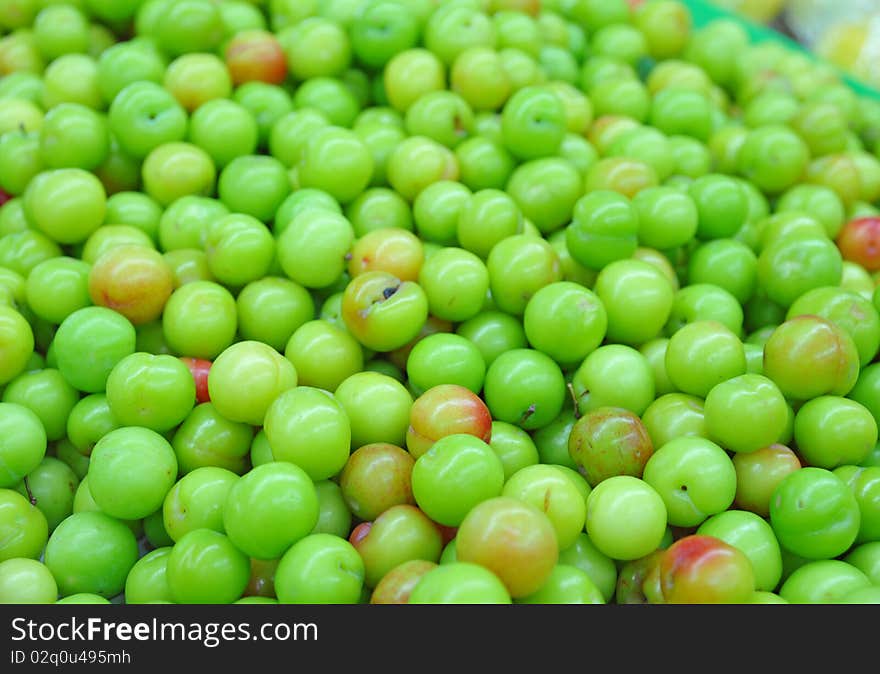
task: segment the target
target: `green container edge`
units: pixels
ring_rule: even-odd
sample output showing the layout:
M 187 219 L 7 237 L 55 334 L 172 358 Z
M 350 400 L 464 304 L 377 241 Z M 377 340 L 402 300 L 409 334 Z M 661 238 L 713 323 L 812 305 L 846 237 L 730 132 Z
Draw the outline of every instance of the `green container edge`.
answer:
M 742 15 L 713 4 L 705 0 L 681 0 L 690 11 L 694 25 L 699 28 L 717 19 L 731 20 L 742 26 L 749 36 L 751 41 L 757 43 L 769 41 L 778 43 L 808 55 L 814 62 L 824 62 L 818 56 L 796 41 L 769 27 L 750 20 Z M 841 70 L 837 69 L 845 83 L 855 91 L 858 95 L 880 101 L 880 90 L 873 88 L 857 78 Z

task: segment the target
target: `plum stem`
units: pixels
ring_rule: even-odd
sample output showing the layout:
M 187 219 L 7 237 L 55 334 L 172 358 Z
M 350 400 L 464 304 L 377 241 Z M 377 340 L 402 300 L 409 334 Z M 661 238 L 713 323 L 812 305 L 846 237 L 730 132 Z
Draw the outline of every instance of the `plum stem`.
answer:
M 38 501 L 31 490 L 29 485 L 28 478 L 24 476 L 23 482 L 25 489 L 27 493 L 28 500 L 29 500 L 32 506 L 37 506 Z
M 579 411 L 578 399 L 573 386 L 571 382 L 568 382 L 566 385 L 568 391 L 571 397 L 573 403 L 574 413 L 575 419 L 580 419 L 581 415 Z
M 530 404 L 526 411 L 523 414 L 519 421 L 519 425 L 523 424 L 535 413 L 536 409 L 535 404 Z

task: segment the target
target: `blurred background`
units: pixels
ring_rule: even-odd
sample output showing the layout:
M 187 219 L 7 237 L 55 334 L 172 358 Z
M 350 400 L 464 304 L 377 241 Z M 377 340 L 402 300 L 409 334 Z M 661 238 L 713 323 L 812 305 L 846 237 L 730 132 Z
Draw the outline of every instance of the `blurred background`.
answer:
M 821 57 L 831 62 L 871 87 L 880 88 L 880 0 L 710 0 L 715 6 L 742 14 L 755 22 L 766 25 L 788 35 Z

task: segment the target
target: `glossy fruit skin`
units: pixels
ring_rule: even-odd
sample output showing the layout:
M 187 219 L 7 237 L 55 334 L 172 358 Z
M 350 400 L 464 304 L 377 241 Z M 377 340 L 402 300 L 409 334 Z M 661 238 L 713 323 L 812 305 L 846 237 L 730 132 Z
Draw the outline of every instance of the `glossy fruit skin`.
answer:
M 628 475 L 641 478 L 646 464 L 654 452 L 654 446 L 645 426 L 637 416 L 628 410 L 614 407 L 599 407 L 590 411 L 577 420 L 571 431 L 568 443 L 569 453 L 590 485 L 594 487 L 605 479 L 617 475 Z
M 416 507 L 406 504 L 399 504 L 391 507 L 382 513 L 372 522 L 363 523 L 353 530 L 350 539 L 365 564 L 365 575 L 364 582 L 367 587 L 376 587 L 387 574 L 402 563 L 416 559 L 435 562 L 439 560 L 442 549 L 442 539 L 438 526 Z
M 123 588 L 127 574 L 138 558 L 137 542 L 131 530 L 123 523 L 105 514 L 98 512 L 79 512 L 70 516 L 55 529 L 46 547 L 45 562 L 58 583 L 59 595 L 64 596 L 80 592 L 90 592 L 109 598 L 116 596 Z
M 674 439 L 690 436 L 707 437 L 708 433 L 705 422 L 704 401 L 698 397 L 677 392 L 672 392 L 660 396 L 647 407 L 641 418 L 655 446 L 659 447 Z
M 249 29 L 236 34 L 225 46 L 224 57 L 234 86 L 251 81 L 260 81 L 272 84 L 281 84 L 287 75 L 287 65 L 282 47 L 272 33 L 258 29 Z
M 558 545 L 554 529 L 547 516 L 534 506 L 509 497 L 502 496 L 484 501 L 469 512 L 459 527 L 456 537 L 457 559 L 461 562 L 478 563 L 493 571 L 504 583 L 513 598 L 526 596 L 538 590 L 546 581 L 558 561 Z
M 57 584 L 51 573 L 45 565 L 35 560 L 24 558 L 11 558 L 0 563 L 0 598 L 4 603 L 13 604 L 47 604 L 56 603 L 58 592 Z
M 232 213 L 212 223 L 207 230 L 204 243 L 209 271 L 219 282 L 232 289 L 238 289 L 269 274 L 275 263 L 276 243 L 269 230 L 260 220 L 246 213 Z M 268 200 L 272 197 L 262 195 Z
M 566 131 L 565 110 L 562 102 L 553 92 L 535 87 L 524 87 L 515 93 L 505 104 L 502 114 L 502 134 L 505 145 L 513 154 L 521 159 L 534 159 L 551 154 L 561 143 Z
M 459 335 L 441 332 L 424 337 L 415 344 L 407 357 L 406 368 L 409 384 L 413 392 L 418 395 L 437 385 L 453 383 L 462 385 L 477 394 L 483 387 L 486 369 L 484 360 L 478 348 L 469 340 Z
M 614 603 L 622 605 L 633 604 L 643 605 L 649 603 L 648 593 L 654 601 L 660 597 L 658 584 L 659 580 L 659 563 L 668 545 L 664 545 L 645 556 L 624 562 L 620 567 L 620 571 L 617 577 L 613 594 Z
M 170 430 L 179 424 L 194 406 L 196 397 L 195 383 L 187 366 L 177 358 L 168 354 L 155 355 L 138 351 L 122 359 L 113 368 L 108 376 L 106 387 L 108 404 L 113 415 L 122 426 L 141 426 L 161 433 Z
M 412 590 L 408 603 L 413 604 L 511 604 L 511 598 L 505 586 L 497 576 L 481 565 L 468 562 L 455 562 L 442 564 L 424 574 Z
M 494 246 L 504 239 L 522 231 L 522 214 L 517 204 L 511 196 L 499 189 L 488 188 L 475 192 L 463 206 L 458 218 L 456 237 L 459 244 L 465 249 L 477 255 L 482 259 L 486 259 Z
M 721 287 L 706 283 L 690 283 L 684 287 L 680 287 L 676 290 L 669 318 L 664 328 L 665 335 L 671 336 L 685 325 L 699 321 L 713 320 L 723 325 L 736 335 L 742 333 L 743 310 L 733 294 Z
M 129 427 L 111 431 L 97 442 L 91 454 L 89 470 L 89 489 L 102 511 L 116 518 L 133 520 L 142 518 L 160 509 L 167 493 L 176 481 L 178 471 L 177 460 L 170 443 L 154 431 L 145 428 Z
M 135 326 L 150 322 L 159 318 L 173 290 L 173 278 L 171 270 L 165 259 L 156 251 L 146 247 L 122 245 L 105 252 L 95 261 L 89 272 L 89 294 L 95 306 L 105 306 L 125 316 Z
M 665 358 L 666 370 L 673 385 L 684 393 L 704 397 L 717 385 L 733 377 L 745 374 L 746 366 L 744 348 L 738 336 L 721 323 L 711 320 L 700 320 L 686 325 L 671 336 Z M 695 362 L 696 358 L 705 363 L 705 367 L 698 373 L 683 364 Z
M 751 131 L 747 135 L 738 155 L 739 172 L 745 177 L 767 194 L 778 194 L 798 183 L 805 172 L 811 154 L 806 144 L 796 133 L 786 126 L 770 124 Z
M 663 603 L 747 603 L 755 589 L 755 579 L 750 560 L 739 550 L 715 537 L 696 534 L 677 540 L 663 554 L 659 563 L 659 584 Z
M 173 55 L 195 51 L 211 51 L 219 44 L 223 34 L 222 18 L 218 9 L 202 0 L 188 0 L 185 2 L 176 4 L 172 7 L 166 7 L 165 13 L 158 15 L 153 29 L 156 39 L 163 50 Z
M 573 566 L 585 572 L 599 590 L 606 603 L 612 603 L 614 597 L 618 576 L 618 570 L 615 562 L 600 552 L 590 540 L 585 532 L 580 532 L 574 544 L 565 549 L 560 551 L 559 564 Z
M 877 405 L 878 401 L 877 394 L 878 376 L 880 369 L 874 364 L 870 364 L 861 370 L 856 384 L 847 396 L 860 403 L 868 409 L 869 409 L 876 420 L 879 418 Z
M 348 419 L 351 429 L 351 445 L 353 450 L 371 443 L 391 443 L 399 447 L 403 444 L 412 405 L 412 395 L 402 383 L 392 376 L 378 372 L 361 372 L 353 374 L 341 382 L 334 393 L 334 397 L 341 405 Z
M 246 340 L 231 345 L 222 351 L 213 362 L 208 378 L 208 387 L 210 398 L 220 414 L 230 420 L 256 426 L 262 424 L 269 406 L 283 392 L 296 386 L 297 376 L 293 364 L 272 348 L 260 342 Z M 247 382 L 247 386 L 236 391 L 234 382 Z
M 564 365 L 580 361 L 601 344 L 607 329 L 607 313 L 602 303 L 592 291 L 572 282 L 562 281 L 546 286 L 533 295 L 526 307 L 523 318 L 524 329 L 531 345 L 550 356 L 557 362 Z M 549 329 L 551 321 L 554 327 Z
M 351 223 L 340 213 L 324 210 L 315 210 L 309 209 L 301 212 L 292 218 L 281 234 L 277 236 L 277 250 L 279 262 L 286 275 L 292 280 L 307 288 L 323 288 L 331 285 L 339 279 L 345 269 L 346 263 L 345 257 L 349 252 L 355 237 Z M 308 257 L 304 251 L 310 251 Z
M 849 290 L 831 287 L 820 287 L 809 291 L 800 296 L 789 308 L 785 318 L 791 318 L 797 315 L 809 314 L 818 315 L 831 321 L 848 332 L 858 348 L 860 366 L 863 367 L 873 360 L 880 346 L 880 315 L 868 298 Z
M 7 132 L 0 143 L 0 187 L 11 197 L 23 194 L 31 180 L 43 169 L 44 164 L 40 154 L 40 141 L 38 132 L 11 133 Z
M 764 374 L 774 382 L 789 400 L 807 400 L 824 394 L 845 395 L 852 389 L 858 379 L 858 350 L 851 337 L 834 323 L 820 317 L 810 315 L 794 317 L 779 325 L 771 334 L 764 347 Z M 812 375 L 808 378 L 802 377 L 800 373 L 808 362 Z
M 789 306 L 804 293 L 816 287 L 839 284 L 842 272 L 842 258 L 837 247 L 827 239 L 807 237 L 793 237 L 775 241 L 763 249 L 758 259 L 758 279 L 770 298 L 783 306 Z
M 235 546 L 252 558 L 269 560 L 277 559 L 293 544 L 310 533 L 318 521 L 319 505 L 313 483 L 304 470 L 295 465 L 284 462 L 273 462 L 254 468 L 234 483 L 230 489 L 223 510 L 223 524 L 225 532 Z
M 428 451 L 435 442 L 444 436 L 465 433 L 469 433 L 487 443 L 491 440 L 493 424 L 491 413 L 483 400 L 467 388 L 454 384 L 442 384 L 429 389 L 415 399 L 410 409 L 410 422 L 406 432 L 406 447 L 412 456 L 417 459 Z
M 476 255 L 463 249 L 451 247 L 439 251 L 423 264 L 418 275 L 418 282 L 426 294 L 431 314 L 441 319 L 459 322 L 463 322 L 478 315 L 489 287 L 489 274 L 484 262 Z
M 540 460 L 534 441 L 529 433 L 514 425 L 496 421 L 491 423 L 491 435 L 490 446 L 496 454 L 501 459 L 506 480 L 523 468 L 538 464 Z
M 412 467 L 415 461 L 410 454 L 401 448 L 387 443 L 373 443 L 363 445 L 353 452 L 347 461 L 341 473 L 339 481 L 343 496 L 352 514 L 364 521 L 373 520 L 392 506 L 403 504 L 415 505 L 412 494 L 411 481 Z
M 782 547 L 801 557 L 809 559 L 830 559 L 847 551 L 855 540 L 859 532 L 860 518 L 859 506 L 853 493 L 843 480 L 829 470 L 815 467 L 805 467 L 786 476 L 777 487 L 770 503 L 770 523 Z M 798 503 L 809 507 L 799 508 Z
M 33 330 L 27 320 L 17 311 L 11 307 L 0 305 L 0 352 L 3 356 L 4 362 L 0 370 L 0 380 L 5 384 L 21 373 L 24 369 L 34 349 L 34 335 Z
M 843 226 L 836 238 L 836 242 L 844 259 L 856 262 L 869 271 L 877 271 L 880 267 L 880 237 L 880 220 L 875 217 L 863 217 L 849 221 Z
M 0 529 L 3 533 L 3 544 L 0 548 L 0 561 L 16 558 L 25 558 L 38 559 L 42 553 L 49 536 L 48 522 L 44 514 L 23 495 L 11 489 L 4 489 L 0 490 Z
M 36 228 L 60 244 L 70 244 L 82 242 L 101 225 L 106 209 L 107 191 L 94 175 L 80 168 L 68 167 L 44 171 L 33 178 L 23 194 L 25 210 L 29 222 Z
M 798 568 L 787 578 L 779 589 L 780 596 L 793 604 L 802 603 L 820 604 L 827 603 L 841 603 L 847 595 L 859 589 L 870 587 L 870 582 L 863 572 L 841 560 L 830 559 L 812 561 Z
M 390 273 L 375 271 L 361 274 L 351 281 L 344 291 L 342 313 L 346 326 L 363 345 L 376 351 L 387 352 L 403 346 L 416 336 L 428 318 L 428 302 L 424 292 L 418 284 L 410 281 L 402 281 Z
M 718 239 L 706 243 L 698 247 L 691 257 L 688 264 L 688 277 L 691 283 L 711 283 L 721 287 L 728 291 L 743 305 L 754 296 L 757 285 L 757 257 L 747 245 L 734 239 Z
M 697 230 L 698 212 L 694 200 L 687 194 L 683 194 L 669 187 L 655 187 L 638 192 L 632 203 L 638 214 L 638 240 L 643 245 L 659 249 L 673 248 L 685 243 L 693 237 Z
M 851 466 L 840 466 L 833 471 L 839 477 L 844 480 L 854 493 L 860 509 L 860 522 L 859 533 L 856 540 L 856 544 L 877 541 L 880 537 L 878 530 L 878 522 L 877 493 L 880 475 L 880 467 L 874 466 L 861 467 Z
M 771 380 L 760 375 L 746 374 L 728 380 L 713 387 L 706 396 L 705 409 L 708 431 L 711 437 L 723 447 L 736 452 L 751 452 L 770 445 L 780 439 L 788 420 L 788 409 L 783 394 Z
M 223 507 L 231 487 L 238 478 L 236 474 L 226 469 L 214 466 L 203 466 L 188 472 L 179 479 L 167 493 L 161 508 L 163 528 L 172 541 L 178 540 L 185 534 L 194 529 L 207 528 L 223 533 Z
M 315 482 L 315 488 L 319 504 L 319 510 L 318 521 L 314 528 L 312 533 L 328 533 L 343 537 L 348 535 L 352 527 L 352 516 L 344 500 L 341 490 L 337 484 L 331 480 Z
M 560 551 L 572 543 L 574 530 L 579 530 L 583 528 L 580 524 L 580 504 L 574 494 L 579 494 L 581 500 L 585 502 L 591 491 L 591 486 L 577 470 L 570 458 L 566 463 L 546 461 L 542 463 L 536 447 L 533 455 L 529 450 L 528 463 L 511 472 L 514 467 L 505 463 L 505 472 L 509 474 L 505 483 L 505 495 L 510 495 L 531 502 L 550 516 L 555 528 L 561 545 Z M 511 425 L 506 426 L 501 422 L 493 422 L 494 431 L 503 438 L 506 433 L 516 431 L 515 437 L 525 438 L 523 430 Z M 554 440 L 560 444 L 564 444 L 570 424 L 561 427 L 563 437 Z M 544 453 L 555 459 L 557 452 L 561 454 L 559 449 L 554 448 Z M 539 461 L 532 463 L 532 457 L 537 454 Z M 541 492 L 541 484 L 546 485 L 547 490 Z M 499 452 L 503 461 L 507 457 Z M 554 493 L 560 497 L 551 499 Z M 543 500 L 542 496 L 547 496 L 547 500 Z
M 777 204 L 777 211 L 799 210 L 808 212 L 821 222 L 828 236 L 833 239 L 837 238 L 844 224 L 845 216 L 843 205 L 836 193 L 829 188 L 817 185 L 807 184 L 802 184 L 792 188 L 781 195 Z
M 57 441 L 63 439 L 66 424 L 73 407 L 79 399 L 78 392 L 66 382 L 58 370 L 51 368 L 42 368 L 24 372 L 11 381 L 3 391 L 2 400 L 6 402 L 17 403 L 29 408 L 37 414 L 45 430 L 47 441 Z
M 775 443 L 751 453 L 738 453 L 732 458 L 737 478 L 737 489 L 734 503 L 738 508 L 755 513 L 765 518 L 769 516 L 769 506 L 777 485 L 789 474 L 802 468 L 801 462 L 796 453 L 784 445 Z
M 726 510 L 734 500 L 736 487 L 736 474 L 731 459 L 722 448 L 705 438 L 691 437 L 681 437 L 672 440 L 657 449 L 645 465 L 643 479 L 661 495 L 666 505 L 668 523 L 674 526 L 688 527 L 697 526 L 708 517 Z
M 417 459 L 412 471 L 412 490 L 417 504 L 431 519 L 445 526 L 458 526 L 475 504 L 500 495 L 503 487 L 504 473 L 500 460 L 486 443 L 470 435 L 454 434 L 440 439 L 423 455 Z
M 348 541 L 326 534 L 312 534 L 302 539 L 289 548 L 282 557 L 275 574 L 276 594 L 280 603 L 358 603 L 363 587 L 365 569 L 361 557 Z
M 395 274 L 400 280 L 417 281 L 420 276 L 420 271 L 424 261 L 424 251 L 422 242 L 408 230 L 397 226 L 391 227 L 378 227 L 365 232 L 360 232 L 360 237 L 353 247 L 348 267 L 348 274 L 353 277 L 367 271 L 384 271 Z
M 166 574 L 170 594 L 175 602 L 198 604 L 230 603 L 241 597 L 247 585 L 250 574 L 250 564 L 246 555 L 235 547 L 225 534 L 204 528 L 190 531 L 174 544 L 168 558 Z
M 877 443 L 876 422 L 868 409 L 856 401 L 835 396 L 820 396 L 809 401 L 799 408 L 795 417 L 794 433 L 799 455 L 806 464 L 831 470 L 845 464 L 856 465 L 865 460 Z
M 373 590 L 370 600 L 370 604 L 408 604 L 412 591 L 421 578 L 429 571 L 437 567 L 435 563 L 424 560 L 410 560 L 397 566 L 386 574 Z
M 542 233 L 546 235 L 558 230 L 569 222 L 577 200 L 582 193 L 581 178 L 573 163 L 556 157 L 533 160 L 522 164 L 514 170 L 506 184 L 506 189 L 513 197 L 526 217 L 530 219 Z
M 605 307 L 608 318 L 607 338 L 632 346 L 638 346 L 660 335 L 669 318 L 674 303 L 675 291 L 659 269 L 647 262 L 635 259 L 613 261 L 600 271 L 596 280 L 594 291 Z
M 565 396 L 565 386 L 561 368 L 548 356 L 532 349 L 513 349 L 497 357 L 487 371 L 484 386 L 484 398 L 495 419 L 515 424 L 529 430 L 541 428 L 551 422 L 561 411 Z M 514 387 L 513 381 L 519 382 Z
M 126 602 L 132 604 L 140 604 L 155 601 L 172 601 L 166 578 L 167 558 L 171 551 L 171 546 L 164 546 L 150 551 L 138 560 L 129 573 L 124 590 Z
M 601 407 L 620 407 L 639 415 L 645 411 L 655 396 L 655 385 L 649 363 L 644 355 L 633 347 L 622 344 L 609 343 L 601 346 L 587 356 L 571 376 L 571 394 L 577 405 L 578 413 L 582 415 Z
M 845 555 L 844 560 L 863 571 L 875 585 L 880 569 L 878 565 L 878 552 L 880 552 L 880 546 L 877 542 L 873 542 L 854 546 L 850 552 Z
M 31 270 L 37 273 L 28 274 L 25 290 L 28 304 L 37 315 L 58 325 L 73 312 L 89 305 L 90 301 L 88 291 L 88 277 L 90 266 L 87 262 L 69 257 L 63 256 L 59 258 L 51 258 L 39 264 Z M 48 288 L 52 289 L 53 293 L 45 292 Z
M 133 245 L 155 250 L 155 243 L 152 236 L 140 228 L 132 225 L 110 225 L 106 224 L 91 234 L 82 247 L 82 260 L 92 266 L 106 251 L 126 245 Z
M 113 98 L 108 113 L 108 117 L 110 128 L 125 153 L 136 159 L 143 159 L 155 148 L 166 142 L 181 141 L 186 137 L 188 121 L 186 112 L 169 91 L 156 82 L 146 81 L 130 82 Z
M 375 165 L 366 145 L 355 133 L 346 129 L 331 126 L 317 131 L 304 149 L 298 168 L 299 187 L 324 189 L 342 204 L 350 203 L 369 184 Z M 340 176 L 345 176 L 345 180 L 340 180 Z
M 650 485 L 638 478 L 630 476 L 614 476 L 603 481 L 591 491 L 587 503 L 586 531 L 591 540 L 602 553 L 613 559 L 624 561 L 638 559 L 657 549 L 664 535 L 666 527 L 666 509 L 662 498 Z M 621 536 L 617 530 L 623 521 L 628 523 L 626 536 Z
M 600 270 L 613 261 L 631 256 L 637 246 L 638 222 L 636 212 L 631 203 L 626 197 L 609 190 L 593 191 L 579 199 L 574 206 L 572 223 L 566 228 L 566 245 L 572 257 L 581 264 L 595 270 Z
M 201 148 L 190 142 L 165 142 L 151 150 L 144 160 L 142 167 L 142 178 L 144 191 L 163 206 L 168 206 L 176 200 L 186 195 L 207 196 L 214 192 L 216 181 L 216 169 L 210 156 Z
M 2 402 L 0 405 L 3 412 L 1 423 L 5 432 L 3 442 L 0 446 L 4 465 L 4 469 L 0 476 L 0 487 L 5 488 L 13 487 L 32 470 L 39 465 L 46 453 L 46 432 L 41 420 L 29 407 L 13 402 Z
M 313 481 L 325 479 L 337 474 L 343 467 L 348 459 L 351 445 L 351 424 L 342 405 L 333 395 L 324 390 L 303 386 L 295 386 L 279 394 L 268 405 L 263 423 L 275 460 L 290 461 L 304 470 Z
M 490 276 L 490 290 L 496 306 L 503 311 L 518 316 L 523 314 L 528 301 L 535 292 L 545 285 L 562 280 L 562 271 L 559 257 L 551 244 L 544 239 L 526 234 L 516 234 L 505 239 L 494 246 L 489 254 L 487 265 Z
M 191 358 L 183 355 L 180 359 L 187 367 L 192 374 L 194 382 L 196 386 L 196 405 L 203 403 L 210 402 L 211 397 L 208 391 L 208 374 L 211 370 L 211 361 L 200 358 Z
M 706 520 L 697 530 L 697 534 L 713 536 L 741 550 L 752 563 L 755 579 L 756 590 L 770 592 L 776 589 L 782 577 L 782 560 L 780 548 L 772 529 L 766 520 L 757 515 L 743 511 L 729 510 L 713 516 Z
M 106 160 L 110 150 L 110 136 L 105 118 L 86 106 L 78 103 L 59 103 L 47 112 L 40 129 L 40 155 L 46 168 L 54 169 L 65 168 L 78 168 L 92 171 L 96 169 Z M 78 144 L 71 143 L 72 138 L 77 138 Z
M 173 291 L 166 302 L 162 315 L 162 334 L 170 347 L 185 357 L 209 360 L 213 360 L 233 343 L 237 326 L 237 310 L 234 296 L 228 289 L 214 281 L 198 280 L 183 285 Z
M 258 339 L 279 350 L 283 350 L 294 332 L 314 316 L 315 311 L 314 300 L 304 288 L 286 279 L 270 276 L 248 284 L 239 294 L 236 300 L 236 310 L 242 336 L 248 339 Z
M 71 410 L 67 418 L 67 437 L 74 449 L 85 457 L 89 457 L 96 442 L 108 433 L 119 426 L 110 409 L 110 405 L 107 401 L 107 396 L 103 393 L 92 393 L 92 394 L 81 397 Z
M 333 391 L 345 380 L 363 369 L 364 355 L 362 346 L 345 330 L 324 319 L 305 322 L 293 332 L 284 347 L 285 357 L 293 363 L 296 369 L 299 383 Z

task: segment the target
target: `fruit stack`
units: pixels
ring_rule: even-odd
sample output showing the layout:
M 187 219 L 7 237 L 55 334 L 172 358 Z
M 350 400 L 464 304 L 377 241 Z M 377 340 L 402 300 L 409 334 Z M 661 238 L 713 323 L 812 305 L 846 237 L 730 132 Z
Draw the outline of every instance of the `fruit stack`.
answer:
M 880 290 L 880 103 L 847 87 L 836 71 L 776 42 L 751 43 L 741 24 L 723 18 L 700 26 L 678 0 L 7 0 L 0 5 L 0 510 L 0 601 L 20 603 L 803 603 L 880 601 Z

